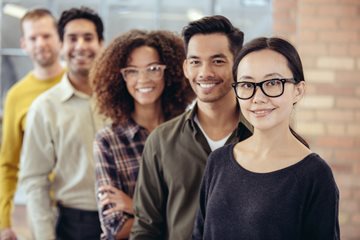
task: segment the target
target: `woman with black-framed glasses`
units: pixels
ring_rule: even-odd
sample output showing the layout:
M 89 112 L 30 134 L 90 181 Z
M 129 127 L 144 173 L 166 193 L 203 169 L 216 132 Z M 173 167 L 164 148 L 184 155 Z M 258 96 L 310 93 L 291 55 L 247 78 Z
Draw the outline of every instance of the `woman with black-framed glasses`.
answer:
M 326 162 L 317 154 L 311 151 L 306 141 L 293 131 L 290 126 L 290 119 L 295 104 L 302 99 L 305 89 L 304 75 L 300 58 L 296 50 L 288 41 L 278 38 L 257 38 L 246 44 L 235 59 L 233 71 L 235 83 L 233 84 L 243 115 L 254 127 L 253 135 L 244 141 L 221 148 L 215 151 L 209 156 L 200 192 L 200 208 L 198 212 L 192 239 L 241 239 L 264 240 L 272 239 L 283 240 L 307 240 L 340 239 L 338 216 L 339 194 L 331 169 Z
M 103 230 L 102 239 L 128 239 L 134 218 L 132 200 L 139 169 L 140 162 L 145 142 L 150 132 L 163 122 L 183 113 L 192 100 L 193 94 L 191 88 L 182 71 L 182 65 L 185 58 L 185 51 L 183 43 L 180 37 L 168 31 L 149 31 L 131 30 L 114 39 L 96 62 L 91 72 L 91 78 L 93 87 L 100 113 L 111 120 L 111 124 L 98 132 L 94 144 L 94 152 L 96 176 L 96 191 L 98 198 L 98 208 L 101 225 Z

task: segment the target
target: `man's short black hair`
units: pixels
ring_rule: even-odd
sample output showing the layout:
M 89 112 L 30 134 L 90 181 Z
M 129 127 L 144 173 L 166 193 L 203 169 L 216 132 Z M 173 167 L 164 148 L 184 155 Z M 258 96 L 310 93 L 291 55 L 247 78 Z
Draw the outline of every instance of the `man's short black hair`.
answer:
M 100 17 L 96 12 L 91 9 L 87 7 L 82 7 L 78 8 L 72 8 L 68 10 L 63 11 L 60 18 L 58 22 L 58 31 L 60 38 L 62 42 L 64 38 L 64 30 L 67 23 L 73 20 L 78 19 L 85 19 L 90 21 L 94 23 L 98 37 L 99 41 L 103 41 L 104 39 L 103 33 L 104 29 L 103 23 Z

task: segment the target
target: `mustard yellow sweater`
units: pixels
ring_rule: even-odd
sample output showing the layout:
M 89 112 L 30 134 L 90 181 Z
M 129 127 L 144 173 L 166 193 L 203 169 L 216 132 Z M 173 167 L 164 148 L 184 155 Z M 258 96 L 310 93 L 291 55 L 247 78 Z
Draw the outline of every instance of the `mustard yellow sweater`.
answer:
M 13 86 L 8 92 L 5 101 L 3 119 L 1 148 L 0 151 L 0 229 L 11 227 L 11 211 L 13 204 L 13 200 L 17 185 L 21 147 L 25 128 L 25 121 L 27 112 L 31 104 L 36 97 L 60 81 L 64 72 L 53 78 L 45 80 L 40 80 L 36 78 L 32 72 L 31 72 Z

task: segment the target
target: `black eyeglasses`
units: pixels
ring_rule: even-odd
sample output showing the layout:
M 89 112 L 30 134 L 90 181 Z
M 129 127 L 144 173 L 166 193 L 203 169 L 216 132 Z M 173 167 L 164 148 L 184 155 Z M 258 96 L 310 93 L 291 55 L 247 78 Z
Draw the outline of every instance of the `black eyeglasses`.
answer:
M 284 92 L 284 87 L 285 83 L 293 83 L 295 84 L 296 82 L 294 78 L 284 78 L 280 79 L 271 79 L 267 80 L 257 83 L 252 82 L 244 81 L 237 82 L 232 84 L 233 89 L 234 88 L 236 95 L 239 99 L 246 100 L 252 98 L 255 94 L 257 85 L 258 86 L 259 86 L 261 90 L 266 96 L 271 97 L 277 97 L 281 96 Z

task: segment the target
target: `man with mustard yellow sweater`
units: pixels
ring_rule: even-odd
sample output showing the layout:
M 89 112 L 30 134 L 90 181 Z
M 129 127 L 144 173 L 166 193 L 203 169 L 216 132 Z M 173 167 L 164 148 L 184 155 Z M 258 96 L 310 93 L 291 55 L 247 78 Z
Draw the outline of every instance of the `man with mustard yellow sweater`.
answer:
M 34 68 L 8 91 L 4 106 L 3 131 L 0 154 L 0 226 L 1 232 L 0 239 L 5 240 L 11 240 L 16 239 L 16 235 L 11 226 L 11 213 L 13 205 L 13 200 L 18 180 L 19 163 L 20 155 L 26 122 L 26 114 L 31 104 L 36 97 L 56 84 L 61 80 L 64 70 L 60 63 L 59 57 L 61 45 L 57 30 L 57 21 L 48 9 L 35 9 L 27 12 L 21 19 L 21 31 L 22 35 L 20 40 L 21 46 L 26 52 L 32 60 Z

